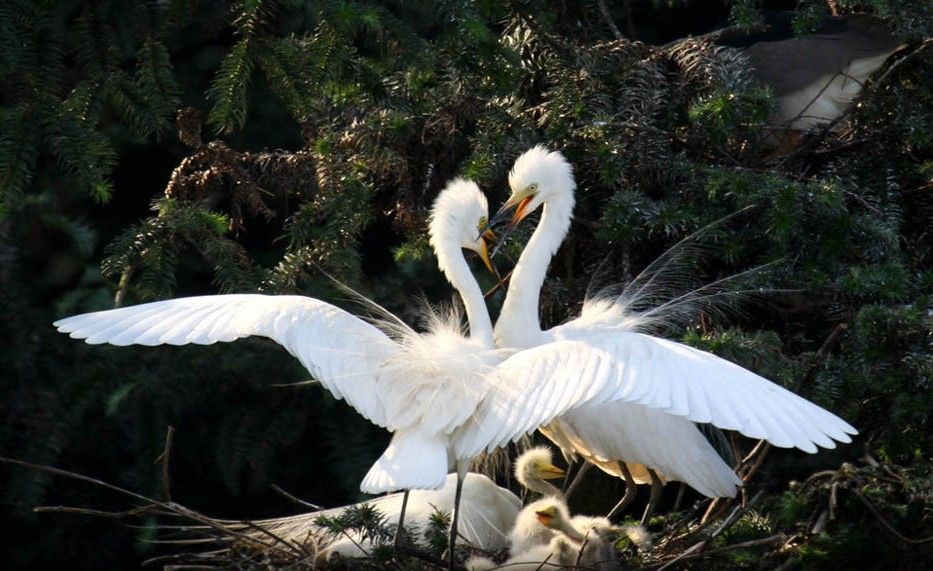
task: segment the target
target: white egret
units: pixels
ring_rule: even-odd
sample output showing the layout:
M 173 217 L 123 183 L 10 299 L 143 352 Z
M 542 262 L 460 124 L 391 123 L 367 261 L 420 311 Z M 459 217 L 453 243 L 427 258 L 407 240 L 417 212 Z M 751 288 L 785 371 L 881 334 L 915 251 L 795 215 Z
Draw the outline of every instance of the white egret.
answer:
M 372 556 L 373 540 L 355 532 L 329 537 L 326 531 L 315 523 L 321 516 L 338 517 L 350 509 L 368 505 L 377 510 L 390 522 L 400 521 L 405 504 L 405 522 L 419 530 L 426 528 L 433 514 L 439 511 L 449 514 L 453 512 L 457 474 L 449 474 L 443 487 L 438 490 L 412 490 L 406 501 L 401 493 L 390 494 L 355 504 L 292 516 L 254 521 L 247 525 L 240 525 L 236 522 L 225 522 L 240 534 L 254 538 L 259 542 L 267 543 L 272 536 L 288 544 L 303 545 L 313 538 L 320 548 L 318 558 L 328 559 L 335 554 L 350 558 L 359 558 Z M 464 477 L 458 531 L 459 535 L 469 546 L 485 551 L 495 551 L 509 546 L 508 535 L 522 506 L 521 501 L 513 492 L 500 486 L 484 475 L 471 472 Z
M 553 547 L 565 548 L 561 545 L 552 543 L 557 536 L 553 528 L 542 524 L 539 512 L 554 510 L 559 511 L 568 522 L 570 518 L 568 508 L 563 499 L 555 496 L 549 496 L 530 503 L 523 508 L 517 515 L 514 525 L 509 534 L 509 553 L 512 558 L 525 556 L 542 548 Z M 525 561 L 537 560 L 539 562 L 544 559 L 539 557 L 537 559 L 529 558 Z M 539 555 L 535 552 L 535 558 Z
M 514 555 L 525 552 L 534 547 L 545 545 L 553 538 L 553 531 L 539 524 L 536 511 L 553 504 L 560 504 L 566 511 L 566 505 L 561 497 L 559 489 L 550 484 L 547 480 L 564 477 L 564 471 L 553 465 L 550 450 L 545 447 L 536 447 L 525 452 L 515 461 L 515 475 L 519 483 L 528 490 L 541 493 L 546 496 L 530 504 L 519 512 L 509 533 L 510 553 Z
M 568 517 L 568 510 L 559 503 L 554 503 L 536 512 L 540 524 L 554 531 L 558 540 L 563 539 L 562 549 L 554 553 L 560 563 L 578 565 L 588 569 L 598 569 L 602 571 L 611 571 L 621 567 L 612 539 L 624 531 L 623 528 L 612 526 L 606 518 L 583 516 Z M 568 555 L 573 559 L 568 561 Z M 552 549 L 554 544 L 552 539 Z
M 266 543 L 271 536 L 290 544 L 304 544 L 313 538 L 320 549 L 318 558 L 327 559 L 336 554 L 350 558 L 371 556 L 372 540 L 355 533 L 328 539 L 325 530 L 315 523 L 321 516 L 336 517 L 353 508 L 368 505 L 376 509 L 390 521 L 399 521 L 405 504 L 405 521 L 418 528 L 424 529 L 435 512 L 453 513 L 456 475 L 451 473 L 440 490 L 413 490 L 406 501 L 401 493 L 394 493 L 350 505 L 291 516 L 253 521 L 247 524 L 231 521 L 223 522 L 236 532 Z M 497 485 L 485 475 L 469 472 L 464 478 L 461 502 L 461 512 L 458 535 L 470 546 L 483 551 L 496 551 L 512 544 L 510 535 L 516 524 L 516 519 L 522 507 L 522 501 L 513 492 Z M 564 471 L 553 465 L 550 449 L 543 447 L 535 447 L 524 452 L 515 462 L 515 472 L 518 482 L 527 489 L 549 493 L 560 493 L 557 488 L 548 484 L 547 480 L 564 477 Z M 191 530 L 203 530 L 207 528 L 195 527 Z
M 528 490 L 536 492 L 545 496 L 561 496 L 561 490 L 547 480 L 562 478 L 566 475 L 565 471 L 553 464 L 553 457 L 550 448 L 543 446 L 536 446 L 525 451 L 515 460 L 514 471 L 517 482 Z
M 542 217 L 513 271 L 510 287 L 494 332 L 498 347 L 522 349 L 494 372 L 502 379 L 482 402 L 473 421 L 477 428 L 456 443 L 460 454 L 494 449 L 539 427 L 570 457 L 577 453 L 607 471 L 625 477 L 629 486 L 651 467 L 668 479 L 683 481 L 707 496 L 733 496 L 741 481 L 711 447 L 693 423 L 706 423 L 768 441 L 777 447 L 795 447 L 813 454 L 818 446 L 834 448 L 834 441 L 847 442 L 858 431 L 837 416 L 752 372 L 712 354 L 685 345 L 638 332 L 640 320 L 649 320 L 650 314 L 631 315 L 622 299 L 586 299 L 579 318 L 545 331 L 541 328 L 538 315 L 539 295 L 550 260 L 569 231 L 573 208 L 575 184 L 571 167 L 561 154 L 538 146 L 520 156 L 508 178 L 512 193 L 499 215 L 515 209 L 512 226 L 541 206 Z
M 501 566 L 510 568 L 514 565 L 546 562 L 555 566 L 577 566 L 607 570 L 614 569 L 618 566 L 618 558 L 613 546 L 613 538 L 627 532 L 626 528 L 614 526 L 605 518 L 582 516 L 571 517 L 566 503 L 562 498 L 551 496 L 530 503 L 518 513 L 511 535 L 510 558 Z M 472 567 L 479 569 L 493 569 L 486 561 L 474 560 Z
M 428 332 L 420 335 L 389 314 L 377 323 L 389 333 L 328 303 L 308 297 L 249 294 L 204 296 L 169 300 L 69 317 L 54 323 L 59 330 L 91 344 L 109 343 L 114 345 L 211 344 L 255 335 L 271 338 L 300 360 L 313 376 L 338 399 L 343 399 L 370 421 L 395 433 L 388 447 L 362 480 L 360 490 L 372 494 L 403 489 L 436 489 L 445 485 L 451 464 L 463 476 L 473 455 L 457 456 L 450 446 L 456 430 L 469 420 L 491 385 L 482 378 L 502 357 L 493 345 L 492 326 L 479 286 L 470 271 L 461 249 L 475 250 L 489 266 L 485 240 L 476 230 L 487 223 L 488 202 L 474 183 L 459 179 L 450 182 L 434 203 L 429 235 L 441 269 L 463 299 L 470 327 L 469 337 L 463 335 L 459 316 L 449 319 L 434 316 L 428 325 Z M 454 509 L 450 546 L 454 545 L 458 514 Z M 457 486 L 454 504 L 459 504 L 461 486 Z

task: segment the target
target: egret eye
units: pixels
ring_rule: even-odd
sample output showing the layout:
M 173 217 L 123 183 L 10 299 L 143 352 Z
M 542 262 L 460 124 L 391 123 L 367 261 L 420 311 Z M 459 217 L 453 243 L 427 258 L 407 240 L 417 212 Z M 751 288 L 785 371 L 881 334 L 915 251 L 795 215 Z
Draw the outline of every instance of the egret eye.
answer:
M 538 183 L 533 183 L 528 186 L 528 192 L 531 194 L 537 192 L 538 188 Z
M 479 231 L 486 227 L 488 222 L 486 216 L 481 216 L 479 219 L 476 229 Z

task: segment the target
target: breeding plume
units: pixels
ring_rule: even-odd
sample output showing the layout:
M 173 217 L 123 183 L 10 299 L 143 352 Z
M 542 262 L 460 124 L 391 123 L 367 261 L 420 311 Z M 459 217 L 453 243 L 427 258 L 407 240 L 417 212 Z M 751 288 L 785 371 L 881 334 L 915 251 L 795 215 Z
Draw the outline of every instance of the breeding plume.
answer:
M 512 193 L 499 215 L 514 209 L 512 225 L 540 207 L 543 215 L 513 271 L 508 293 L 494 331 L 497 347 L 523 349 L 496 370 L 503 380 L 478 408 L 477 430 L 458 443 L 461 454 L 498 447 L 539 427 L 569 456 L 579 454 L 609 472 L 636 481 L 651 468 L 667 479 L 684 481 L 707 496 L 733 496 L 740 481 L 706 441 L 693 423 L 707 423 L 767 441 L 778 447 L 796 447 L 812 454 L 820 446 L 833 449 L 835 442 L 849 442 L 856 430 L 842 419 L 754 373 L 707 352 L 638 331 L 655 317 L 651 310 L 633 315 L 624 294 L 617 298 L 598 297 L 586 300 L 579 318 L 545 331 L 539 323 L 539 295 L 550 260 L 568 233 L 573 209 L 575 184 L 570 165 L 561 154 L 538 146 L 518 158 L 508 178 Z

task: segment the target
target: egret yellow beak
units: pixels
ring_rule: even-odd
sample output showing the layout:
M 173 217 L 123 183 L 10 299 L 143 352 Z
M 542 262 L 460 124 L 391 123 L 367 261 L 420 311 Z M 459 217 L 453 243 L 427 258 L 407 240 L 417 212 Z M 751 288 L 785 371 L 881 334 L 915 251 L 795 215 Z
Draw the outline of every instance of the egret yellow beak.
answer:
M 492 233 L 488 230 L 483 234 L 483 238 L 479 242 L 480 244 L 479 249 L 477 252 L 479 256 L 482 260 L 484 264 L 491 273 L 495 274 L 496 271 L 491 261 L 486 243 L 485 238 L 486 233 Z
M 490 228 L 486 228 L 481 235 L 483 239 L 488 240 L 494 242 L 498 239 L 494 231 Z
M 548 465 L 541 466 L 538 470 L 540 477 L 544 479 L 554 479 L 561 478 L 566 476 L 566 472 L 562 469 L 551 464 L 546 464 Z

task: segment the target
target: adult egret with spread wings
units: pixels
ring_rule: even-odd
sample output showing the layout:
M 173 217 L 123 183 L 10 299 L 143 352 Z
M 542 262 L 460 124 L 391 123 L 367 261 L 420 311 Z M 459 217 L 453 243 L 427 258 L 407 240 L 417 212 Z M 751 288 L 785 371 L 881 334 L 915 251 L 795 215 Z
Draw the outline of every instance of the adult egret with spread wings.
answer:
M 307 297 L 248 294 L 203 296 L 169 300 L 69 317 L 54 323 L 59 330 L 92 344 L 109 343 L 114 345 L 209 344 L 232 341 L 247 336 L 267 336 L 298 358 L 313 376 L 338 399 L 343 399 L 367 419 L 393 432 L 391 443 L 362 480 L 361 491 L 374 494 L 402 489 L 438 489 L 445 485 L 451 464 L 459 474 L 455 505 L 459 503 L 462 480 L 472 455 L 461 457 L 452 452 L 452 440 L 489 391 L 483 376 L 503 358 L 493 345 L 492 326 L 481 292 L 461 249 L 475 250 L 489 266 L 486 242 L 476 231 L 487 222 L 488 208 L 485 198 L 474 183 L 459 179 L 452 181 L 434 202 L 429 236 L 441 269 L 463 299 L 471 334 L 465 337 L 459 316 L 431 317 L 427 333 L 418 333 L 387 313 L 375 325 L 324 301 Z M 456 532 L 457 512 L 455 508 L 451 536 Z
M 856 430 L 837 416 L 752 372 L 712 354 L 685 345 L 639 332 L 639 326 L 651 318 L 650 312 L 632 315 L 623 298 L 586 299 L 579 318 L 543 331 L 538 316 L 539 295 L 550 261 L 569 231 L 574 203 L 575 183 L 571 166 L 560 153 L 537 146 L 519 157 L 508 177 L 512 193 L 496 218 L 513 210 L 512 226 L 540 207 L 541 219 L 514 268 L 508 293 L 494 331 L 498 347 L 523 349 L 496 371 L 504 380 L 494 388 L 499 394 L 485 398 L 475 422 L 479 428 L 458 444 L 461 454 L 500 446 L 539 427 L 569 456 L 578 454 L 608 472 L 625 478 L 631 491 L 635 482 L 650 479 L 659 493 L 661 478 L 683 481 L 707 496 L 733 496 L 741 482 L 705 439 L 693 423 L 707 423 L 767 441 L 778 447 L 795 447 L 813 454 L 819 446 L 833 449 L 835 442 L 848 442 Z

